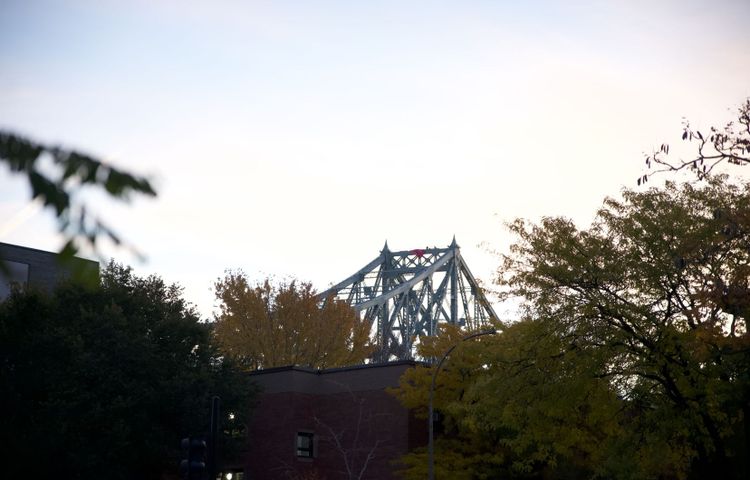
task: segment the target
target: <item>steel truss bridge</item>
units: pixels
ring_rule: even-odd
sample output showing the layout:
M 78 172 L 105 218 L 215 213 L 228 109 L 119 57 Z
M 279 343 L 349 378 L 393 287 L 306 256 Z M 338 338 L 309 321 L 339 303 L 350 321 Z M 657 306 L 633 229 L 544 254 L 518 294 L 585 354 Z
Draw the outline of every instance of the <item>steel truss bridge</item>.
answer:
M 391 251 L 386 243 L 380 255 L 348 278 L 318 295 L 322 303 L 335 298 L 346 302 L 365 319 L 369 321 L 372 328 L 372 334 L 378 345 L 378 351 L 372 361 L 381 362 L 396 359 L 411 359 L 415 357 L 415 345 L 420 337 L 436 335 L 438 324 L 443 323 L 458 325 L 471 331 L 487 326 L 497 320 L 497 316 L 460 254 L 455 238 L 447 248 L 429 248 L 399 251 Z

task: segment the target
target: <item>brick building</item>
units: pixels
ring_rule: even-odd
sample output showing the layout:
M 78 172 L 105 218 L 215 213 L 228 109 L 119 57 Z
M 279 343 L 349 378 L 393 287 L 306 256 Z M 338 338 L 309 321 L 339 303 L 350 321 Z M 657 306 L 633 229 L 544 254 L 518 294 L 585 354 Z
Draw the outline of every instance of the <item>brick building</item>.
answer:
M 300 479 L 373 479 L 384 480 L 396 478 L 397 462 L 400 457 L 415 447 L 427 445 L 427 428 L 425 420 L 417 419 L 385 389 L 397 386 L 399 378 L 405 370 L 415 365 L 412 360 L 388 363 L 321 370 L 293 367 L 273 368 L 252 373 L 262 391 L 248 427 L 248 450 L 235 471 L 244 471 L 243 480 Z

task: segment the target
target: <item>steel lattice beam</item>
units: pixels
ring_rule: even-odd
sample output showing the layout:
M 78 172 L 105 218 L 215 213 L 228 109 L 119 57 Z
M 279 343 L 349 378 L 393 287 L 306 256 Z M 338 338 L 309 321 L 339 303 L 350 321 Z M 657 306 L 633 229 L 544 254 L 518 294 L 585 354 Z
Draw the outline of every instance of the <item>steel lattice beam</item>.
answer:
M 372 333 L 379 346 L 379 352 L 374 360 L 383 361 L 414 358 L 414 346 L 420 336 L 435 335 L 439 323 L 457 324 L 470 330 L 475 330 L 488 325 L 498 318 L 460 254 L 460 249 L 454 239 L 448 248 L 429 248 L 404 251 L 391 251 L 386 243 L 379 256 L 351 276 L 318 295 L 322 303 L 334 297 L 345 301 L 372 324 Z

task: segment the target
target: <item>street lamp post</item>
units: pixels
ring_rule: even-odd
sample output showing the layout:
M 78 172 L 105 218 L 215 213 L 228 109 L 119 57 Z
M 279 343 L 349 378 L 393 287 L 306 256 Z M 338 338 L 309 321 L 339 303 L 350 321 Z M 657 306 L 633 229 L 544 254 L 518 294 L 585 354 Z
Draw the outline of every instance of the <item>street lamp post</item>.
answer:
M 451 346 L 443 355 L 439 361 L 432 375 L 431 384 L 429 393 L 428 414 L 428 471 L 428 476 L 429 480 L 434 480 L 434 460 L 433 403 L 436 378 L 444 362 L 452 351 L 461 343 L 464 341 L 483 336 L 497 333 L 495 329 L 491 330 L 477 332 L 466 336 L 460 339 L 460 341 Z

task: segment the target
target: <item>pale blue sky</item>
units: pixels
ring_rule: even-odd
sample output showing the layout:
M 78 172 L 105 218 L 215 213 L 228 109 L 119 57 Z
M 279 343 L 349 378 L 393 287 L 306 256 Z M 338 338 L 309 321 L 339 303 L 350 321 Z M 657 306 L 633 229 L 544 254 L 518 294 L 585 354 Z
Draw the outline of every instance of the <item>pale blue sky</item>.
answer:
M 323 287 L 346 277 L 375 256 L 386 239 L 395 250 L 447 244 L 455 234 L 474 273 L 488 282 L 497 263 L 478 243 L 501 249 L 509 242 L 501 223 L 518 216 L 565 215 L 585 224 L 606 195 L 617 195 L 623 185 L 633 186 L 645 152 L 668 140 L 677 144 L 683 115 L 699 126 L 724 122 L 750 91 L 750 1 L 495 1 L 427 2 L 391 1 L 208 2 L 186 1 L 4 1 L 0 2 L 0 125 L 43 141 L 75 147 L 155 178 L 161 196 L 124 207 L 99 201 L 99 208 L 126 238 L 148 254 L 148 263 L 138 264 L 124 251 L 110 250 L 116 258 L 185 285 L 187 296 L 208 316 L 212 306 L 211 282 L 227 268 L 243 267 L 250 275 L 295 275 Z M 60 244 L 51 219 L 28 208 L 26 186 L 0 170 L 0 240 L 54 251 Z

